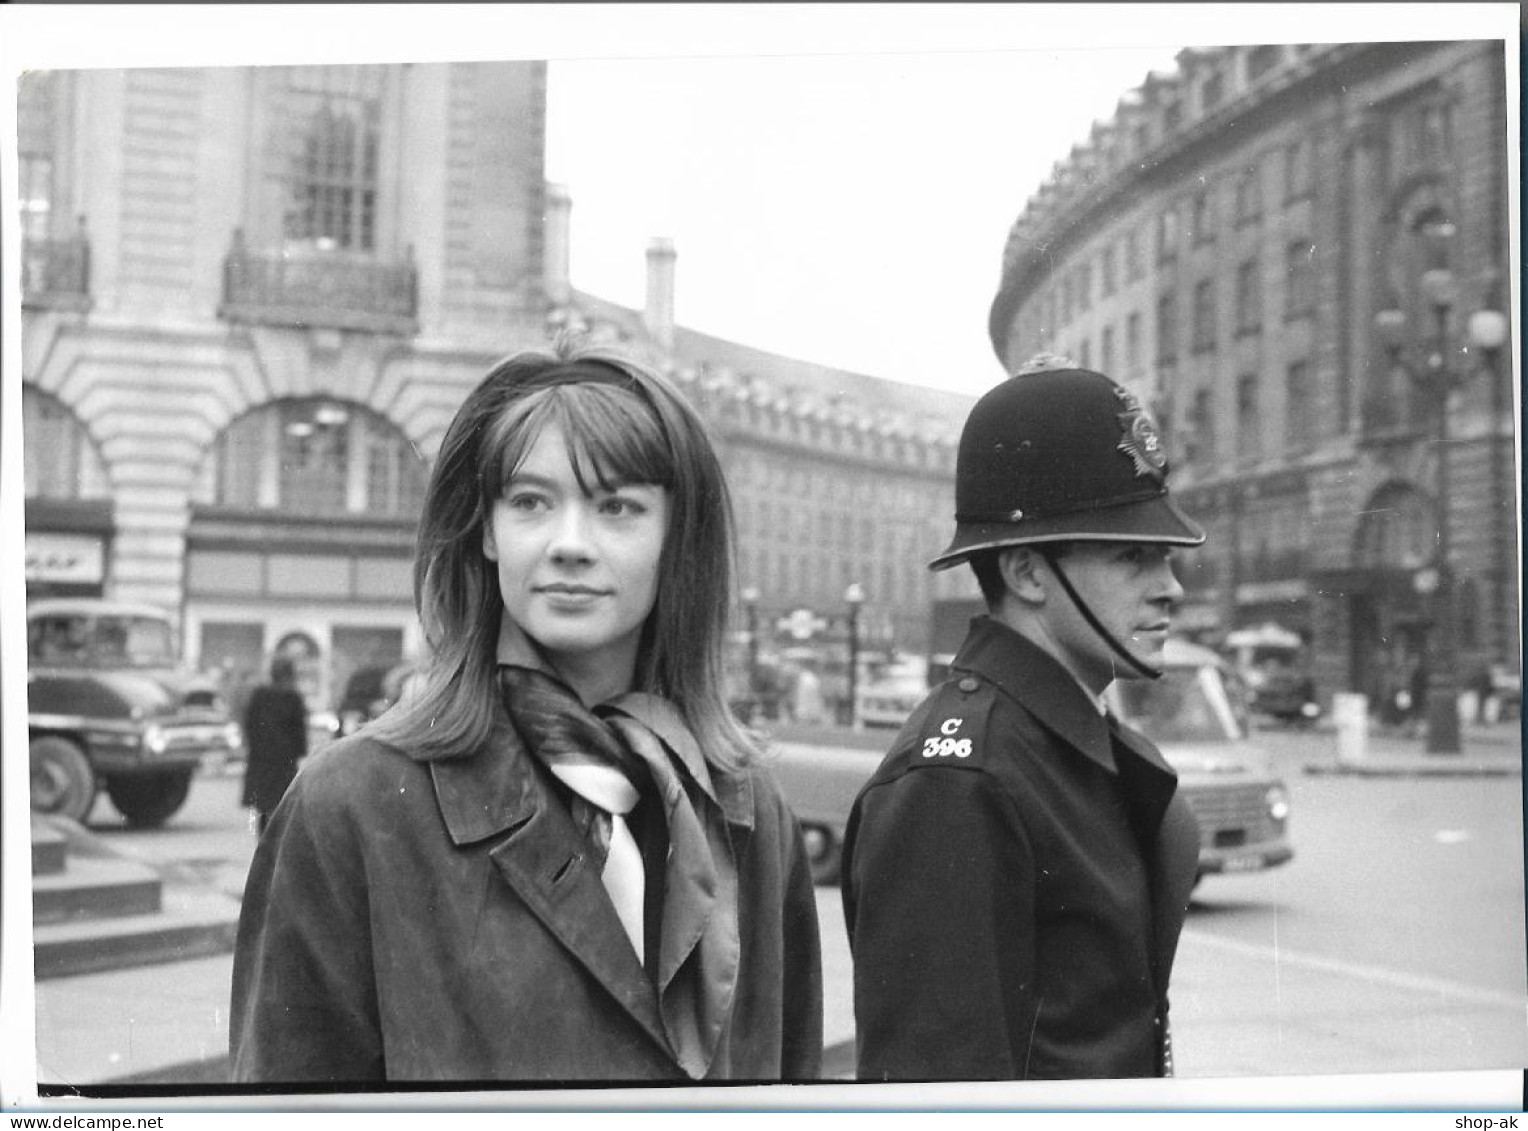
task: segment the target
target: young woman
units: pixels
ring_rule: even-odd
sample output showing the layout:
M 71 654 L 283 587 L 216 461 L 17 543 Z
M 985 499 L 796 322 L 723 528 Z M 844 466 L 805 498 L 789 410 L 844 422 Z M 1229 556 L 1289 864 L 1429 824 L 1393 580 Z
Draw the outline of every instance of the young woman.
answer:
M 233 1077 L 242 1081 L 767 1080 L 815 1078 L 821 1057 L 821 978 L 815 898 L 798 826 L 723 703 L 719 671 L 731 576 L 730 509 L 721 470 L 700 418 L 668 381 L 623 356 L 561 344 L 553 354 L 523 353 L 495 367 L 467 399 L 449 428 L 433 471 L 419 528 L 414 597 L 432 654 L 419 688 L 372 726 L 311 758 L 273 817 L 250 870 L 235 957 L 230 1036 Z

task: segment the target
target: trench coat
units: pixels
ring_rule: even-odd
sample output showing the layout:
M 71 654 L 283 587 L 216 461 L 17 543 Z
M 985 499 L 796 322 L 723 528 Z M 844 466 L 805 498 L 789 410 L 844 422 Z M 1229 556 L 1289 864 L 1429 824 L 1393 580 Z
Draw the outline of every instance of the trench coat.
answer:
M 853 958 L 858 1070 L 861 1079 L 1012 1079 L 1158 1076 L 1171 1073 L 1167 983 L 1197 869 L 1199 835 L 1195 819 L 1176 789 L 1176 775 L 1148 739 L 1106 717 L 1066 670 L 1038 646 L 995 620 L 977 617 L 947 680 L 916 710 L 850 810 L 843 860 L 842 895 Z
M 297 773 L 298 764 L 307 753 L 306 710 L 301 694 L 293 689 L 263 684 L 252 692 L 244 712 L 243 731 L 246 743 L 246 766 L 242 792 L 242 805 L 267 815 L 274 810 Z
M 256 852 L 245 891 L 234 960 L 230 1030 L 232 1076 L 236 1081 L 354 1083 L 386 1081 L 685 1081 L 661 1019 L 657 991 L 636 957 L 598 875 L 585 864 L 587 846 L 543 767 L 506 723 L 480 751 L 424 764 L 363 734 L 334 743 L 312 758 L 276 812 Z M 713 786 L 731 835 L 738 872 L 739 958 L 731 1008 L 706 1078 L 763 1081 L 814 1079 L 821 1059 L 822 993 L 815 895 L 798 824 L 765 771 L 751 766 L 733 774 L 712 769 Z

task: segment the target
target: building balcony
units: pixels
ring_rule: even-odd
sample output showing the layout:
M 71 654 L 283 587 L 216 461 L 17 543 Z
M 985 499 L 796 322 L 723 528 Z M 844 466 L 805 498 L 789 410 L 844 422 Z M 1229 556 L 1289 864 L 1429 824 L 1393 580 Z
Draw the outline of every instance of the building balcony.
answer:
M 77 234 L 59 238 L 32 238 L 23 240 L 22 261 L 22 302 L 24 308 L 83 312 L 91 309 L 90 280 L 90 245 L 82 216 Z
M 248 247 L 237 229 L 224 263 L 223 294 L 218 314 L 228 322 L 411 335 L 418 330 L 417 270 L 410 251 L 404 260 L 391 262 L 353 253 L 318 250 L 256 252 Z

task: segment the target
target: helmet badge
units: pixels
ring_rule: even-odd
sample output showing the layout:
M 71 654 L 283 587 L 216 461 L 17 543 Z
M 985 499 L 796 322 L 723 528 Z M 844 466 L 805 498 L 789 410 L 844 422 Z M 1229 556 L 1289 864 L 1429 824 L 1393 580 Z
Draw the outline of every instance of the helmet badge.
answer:
M 1132 460 L 1136 476 L 1148 476 L 1159 481 L 1165 479 L 1167 459 L 1156 426 L 1134 395 L 1123 389 L 1117 389 L 1116 395 L 1125 408 L 1118 416 L 1123 435 L 1116 448 Z

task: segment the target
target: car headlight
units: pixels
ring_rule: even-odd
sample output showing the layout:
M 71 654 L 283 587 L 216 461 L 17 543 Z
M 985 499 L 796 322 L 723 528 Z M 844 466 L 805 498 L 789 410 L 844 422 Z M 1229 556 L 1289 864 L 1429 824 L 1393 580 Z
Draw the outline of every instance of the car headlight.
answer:
M 230 749 L 237 749 L 242 747 L 242 730 L 239 724 L 235 722 L 229 722 L 224 725 L 224 739 Z
M 168 740 L 162 728 L 155 723 L 145 729 L 143 739 L 143 745 L 150 752 L 156 754 L 162 753 L 167 749 Z
M 1265 803 L 1269 814 L 1272 819 L 1281 823 L 1287 819 L 1290 811 L 1288 796 L 1286 790 L 1280 785 L 1269 786 L 1265 796 Z

